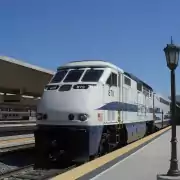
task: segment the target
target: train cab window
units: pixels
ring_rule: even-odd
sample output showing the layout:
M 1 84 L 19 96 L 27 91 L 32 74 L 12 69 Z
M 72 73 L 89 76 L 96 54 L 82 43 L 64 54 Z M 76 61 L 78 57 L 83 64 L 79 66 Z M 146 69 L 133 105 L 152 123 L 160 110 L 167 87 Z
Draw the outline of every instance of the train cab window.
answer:
M 64 78 L 68 71 L 66 70 L 62 70 L 58 71 L 51 81 L 50 83 L 57 83 L 61 82 L 63 78 Z
M 112 72 L 107 80 L 106 84 L 107 84 L 111 86 L 115 86 L 116 88 L 117 84 L 117 74 L 113 73 Z
M 98 82 L 103 72 L 103 70 L 97 69 L 90 69 L 86 71 L 82 79 L 82 82 Z
M 124 84 L 129 85 L 127 86 L 131 86 L 131 79 L 130 79 L 126 77 L 124 77 Z
M 69 72 L 63 82 L 78 82 L 84 71 L 85 70 L 80 69 L 82 70 L 77 69 L 75 70 L 73 70 L 69 71 Z

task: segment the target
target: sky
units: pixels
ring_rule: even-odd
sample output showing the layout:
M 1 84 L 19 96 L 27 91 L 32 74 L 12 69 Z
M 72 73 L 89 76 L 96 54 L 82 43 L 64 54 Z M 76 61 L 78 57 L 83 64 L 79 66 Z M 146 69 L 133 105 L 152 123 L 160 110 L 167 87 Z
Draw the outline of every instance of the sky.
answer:
M 62 65 L 70 61 L 87 59 L 94 60 L 105 60 L 115 64 L 122 69 L 135 75 L 153 87 L 154 90 L 164 95 L 170 95 L 170 72 L 166 65 L 166 61 L 163 49 L 170 40 L 171 35 L 175 44 L 180 44 L 180 20 L 179 22 L 180 13 L 179 9 L 180 5 L 180 0 L 171 1 L 167 0 L 123 0 L 31 0 L 27 1 L 21 0 L 0 0 L 0 54 L 14 58 L 55 71 L 57 67 Z M 176 70 L 176 92 L 180 95 L 180 66 Z

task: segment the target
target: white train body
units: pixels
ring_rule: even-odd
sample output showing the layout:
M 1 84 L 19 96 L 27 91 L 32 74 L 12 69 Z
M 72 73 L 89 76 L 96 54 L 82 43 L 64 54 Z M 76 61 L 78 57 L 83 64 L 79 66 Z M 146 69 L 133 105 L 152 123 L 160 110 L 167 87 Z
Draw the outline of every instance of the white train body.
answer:
M 148 131 L 152 131 L 154 120 L 154 116 L 159 116 L 158 112 L 154 112 L 154 107 L 160 108 L 166 115 L 169 111 L 169 104 L 165 104 L 159 101 L 154 94 L 153 89 L 142 81 L 112 64 L 108 62 L 100 61 L 75 61 L 67 64 L 59 68 L 56 74 L 45 88 L 43 95 L 38 106 L 38 110 L 37 124 L 38 128 L 35 133 L 36 145 L 37 149 L 45 147 L 42 141 L 47 141 L 47 139 L 57 145 L 60 150 L 64 152 L 64 145 L 62 142 L 67 141 L 66 148 L 74 148 L 70 150 L 75 152 L 72 158 L 79 159 L 96 155 L 99 149 L 101 142 L 105 135 L 109 135 L 108 140 L 105 138 L 109 146 L 123 143 L 129 143 L 143 137 Z M 115 132 L 115 136 L 111 135 Z M 117 138 L 118 140 L 113 140 Z

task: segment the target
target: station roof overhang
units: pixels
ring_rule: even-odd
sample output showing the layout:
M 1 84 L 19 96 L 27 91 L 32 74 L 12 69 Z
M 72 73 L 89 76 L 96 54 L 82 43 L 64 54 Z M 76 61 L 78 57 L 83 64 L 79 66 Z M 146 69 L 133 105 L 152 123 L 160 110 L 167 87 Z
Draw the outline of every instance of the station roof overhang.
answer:
M 11 58 L 4 56 L 0 56 L 0 92 L 5 93 L 16 94 L 20 94 L 28 96 L 39 97 L 41 97 L 42 93 L 43 93 L 44 87 L 50 80 L 55 73 L 55 72 L 36 66 Z

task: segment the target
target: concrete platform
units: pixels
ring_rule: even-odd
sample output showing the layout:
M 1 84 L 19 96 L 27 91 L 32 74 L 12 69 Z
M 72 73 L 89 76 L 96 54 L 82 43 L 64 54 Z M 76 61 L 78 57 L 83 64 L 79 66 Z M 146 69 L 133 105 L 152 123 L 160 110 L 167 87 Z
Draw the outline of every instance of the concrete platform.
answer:
M 121 161 L 114 165 L 110 168 L 102 172 L 93 178 L 90 179 L 95 180 L 107 180 L 111 179 L 114 180 L 118 179 L 133 180 L 135 179 L 140 180 L 153 180 L 157 179 L 157 174 L 165 174 L 169 170 L 170 162 L 170 152 L 171 148 L 170 143 L 171 135 L 171 131 L 166 132 L 166 133 L 150 143 L 129 156 Z M 180 142 L 180 127 L 177 127 L 177 137 Z M 178 159 L 180 160 L 180 143 L 178 143 Z M 180 162 L 179 163 L 179 168 L 180 166 Z

